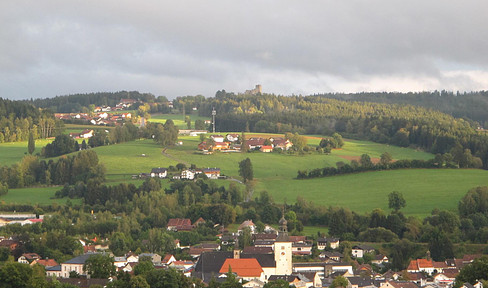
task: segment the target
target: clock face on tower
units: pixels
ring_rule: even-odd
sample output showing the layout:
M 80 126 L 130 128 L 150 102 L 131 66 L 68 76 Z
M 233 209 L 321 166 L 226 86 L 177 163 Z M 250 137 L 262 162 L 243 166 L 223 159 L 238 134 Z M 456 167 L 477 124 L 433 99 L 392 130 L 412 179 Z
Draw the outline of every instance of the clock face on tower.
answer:
M 285 255 L 285 252 L 282 252 L 281 255 Z

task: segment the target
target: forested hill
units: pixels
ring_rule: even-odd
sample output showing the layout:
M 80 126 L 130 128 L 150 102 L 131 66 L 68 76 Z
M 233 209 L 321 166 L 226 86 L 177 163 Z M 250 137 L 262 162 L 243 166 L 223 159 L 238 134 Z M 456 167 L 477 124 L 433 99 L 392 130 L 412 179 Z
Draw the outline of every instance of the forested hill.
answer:
M 227 93 L 223 91 L 218 91 L 215 98 L 208 98 L 196 105 L 192 102 L 191 97 L 184 97 L 185 104 L 195 105 L 202 116 L 210 116 L 213 107 L 216 111 L 216 130 L 221 131 L 242 131 L 283 133 L 288 132 L 297 132 L 301 134 L 311 134 L 330 135 L 334 132 L 338 132 L 346 137 L 363 139 L 383 143 L 387 143 L 405 147 L 410 146 L 419 147 L 434 153 L 454 153 L 459 154 L 466 153 L 465 149 L 469 149 L 468 153 L 481 158 L 485 168 L 488 168 L 488 137 L 478 133 L 470 122 L 449 115 L 435 110 L 411 105 L 350 101 L 342 101 L 319 96 L 302 96 L 250 95 Z M 182 107 L 177 98 L 173 103 L 177 109 Z
M 456 92 L 442 91 L 408 93 L 390 92 L 381 92 L 357 93 L 351 94 L 339 93 L 317 94 L 316 96 L 327 98 L 350 101 L 374 102 L 392 104 L 407 104 L 430 108 L 449 114 L 457 118 L 467 118 L 478 122 L 485 127 L 488 127 L 488 91 L 468 92 L 462 93 Z
M 75 94 L 63 96 L 57 96 L 53 98 L 38 99 L 27 101 L 37 107 L 44 108 L 48 108 L 54 112 L 62 113 L 81 112 L 87 109 L 91 105 L 100 106 L 107 105 L 112 107 L 119 103 L 121 99 L 131 99 L 140 100 L 144 102 L 155 102 L 155 96 L 149 93 L 141 93 L 137 91 L 121 91 L 117 92 L 100 92 L 84 94 Z
M 21 101 L 13 101 L 0 98 L 0 143 L 4 142 L 25 141 L 29 138 L 29 133 L 32 133 L 34 138 L 44 138 L 53 136 L 61 132 L 62 122 L 55 119 L 52 113 L 44 110 L 40 110 L 32 105 Z

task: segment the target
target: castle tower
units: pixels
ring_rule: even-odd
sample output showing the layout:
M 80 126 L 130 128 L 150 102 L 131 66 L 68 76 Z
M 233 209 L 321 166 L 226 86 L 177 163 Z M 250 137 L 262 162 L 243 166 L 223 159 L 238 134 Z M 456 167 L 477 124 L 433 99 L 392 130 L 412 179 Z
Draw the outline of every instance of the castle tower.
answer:
M 275 275 L 288 275 L 292 274 L 292 244 L 289 240 L 287 228 L 287 222 L 283 215 L 279 222 L 280 226 L 278 235 L 274 244 L 274 253 L 276 265 L 276 270 Z

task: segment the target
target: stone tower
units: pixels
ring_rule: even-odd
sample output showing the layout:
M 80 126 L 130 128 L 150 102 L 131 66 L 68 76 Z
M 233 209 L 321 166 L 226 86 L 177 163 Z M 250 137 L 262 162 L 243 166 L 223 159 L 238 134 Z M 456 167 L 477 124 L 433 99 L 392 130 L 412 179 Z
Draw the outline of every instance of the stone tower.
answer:
M 279 226 L 279 231 L 278 235 L 274 244 L 274 253 L 276 265 L 276 270 L 275 275 L 288 275 L 292 274 L 292 244 L 289 240 L 287 228 L 287 222 L 283 215 L 279 222 L 280 228 Z

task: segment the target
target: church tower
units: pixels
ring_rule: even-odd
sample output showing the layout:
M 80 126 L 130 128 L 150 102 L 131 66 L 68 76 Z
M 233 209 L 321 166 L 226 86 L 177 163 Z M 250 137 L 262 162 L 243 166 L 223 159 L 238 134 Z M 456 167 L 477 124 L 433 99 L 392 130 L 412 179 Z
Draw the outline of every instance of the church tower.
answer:
M 279 226 L 279 231 L 278 235 L 274 244 L 274 254 L 276 265 L 276 270 L 275 275 L 292 275 L 292 244 L 289 240 L 287 228 L 287 222 L 283 215 L 279 222 L 280 228 Z

